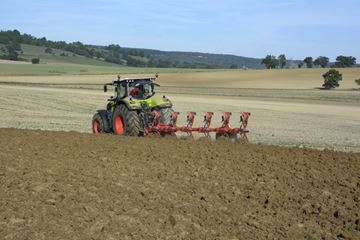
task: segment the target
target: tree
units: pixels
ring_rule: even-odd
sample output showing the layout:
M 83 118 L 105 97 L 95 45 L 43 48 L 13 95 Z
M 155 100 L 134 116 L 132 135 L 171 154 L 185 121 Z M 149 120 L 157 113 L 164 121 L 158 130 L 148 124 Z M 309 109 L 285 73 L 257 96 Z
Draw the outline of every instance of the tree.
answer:
M 351 67 L 356 64 L 356 58 L 351 56 L 343 56 L 341 55 L 336 58 L 335 66 L 338 67 L 344 68 L 347 67 Z
M 327 89 L 336 88 L 334 87 L 339 87 L 339 83 L 338 82 L 342 80 L 342 74 L 338 71 L 335 69 L 330 69 L 329 71 L 324 74 L 323 73 L 324 83 L 322 86 Z
M 111 44 L 107 46 L 106 49 L 110 51 L 119 52 L 121 52 L 121 47 L 117 44 Z
M 321 66 L 323 68 L 324 68 L 328 65 L 329 61 L 329 58 L 324 56 L 320 56 L 314 61 L 314 65 Z
M 239 67 L 235 64 L 232 64 L 230 67 L 230 69 L 237 69 Z
M 40 63 L 40 59 L 38 58 L 32 58 L 31 62 L 32 60 L 32 64 L 39 64 Z
M 286 64 L 286 58 L 285 54 L 280 54 L 282 55 L 279 55 L 278 59 L 278 63 L 280 68 L 284 68 Z
M 304 64 L 304 62 L 300 62 L 299 64 L 298 62 L 298 68 L 302 68 Z
M 6 48 L 5 46 L 7 53 L 7 55 L 5 57 L 10 60 L 17 61 L 18 59 L 18 54 L 15 48 L 11 45 L 6 45 Z
M 141 57 L 145 57 L 145 55 L 144 51 L 141 50 L 139 53 L 140 58 Z
M 269 69 L 276 68 L 278 65 L 278 61 L 275 56 L 271 55 L 267 55 L 264 59 L 263 58 L 261 64 L 264 64 L 268 70 Z
M 45 49 L 45 53 L 47 53 L 51 54 L 53 52 L 52 49 L 53 48 L 48 47 Z
M 5 56 L 6 54 L 6 50 L 3 46 L 2 48 L 1 46 L 0 51 L 2 54 L 0 54 Z
M 306 64 L 307 68 L 312 68 L 313 66 L 313 58 L 311 57 L 307 57 L 302 61 Z

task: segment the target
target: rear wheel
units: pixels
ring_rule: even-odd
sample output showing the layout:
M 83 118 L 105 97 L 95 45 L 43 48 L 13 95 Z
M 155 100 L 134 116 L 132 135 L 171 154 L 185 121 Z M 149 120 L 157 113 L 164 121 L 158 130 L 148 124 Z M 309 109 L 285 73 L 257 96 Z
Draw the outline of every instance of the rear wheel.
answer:
M 113 130 L 115 135 L 116 135 L 139 136 L 140 132 L 140 121 L 139 116 L 136 111 L 129 111 L 125 105 L 120 105 L 118 106 L 117 106 L 113 114 Z
M 92 130 L 94 134 L 106 133 L 110 132 L 110 130 L 108 120 L 106 115 L 106 111 L 101 111 L 103 110 L 99 111 L 95 114 L 94 115 L 92 121 Z

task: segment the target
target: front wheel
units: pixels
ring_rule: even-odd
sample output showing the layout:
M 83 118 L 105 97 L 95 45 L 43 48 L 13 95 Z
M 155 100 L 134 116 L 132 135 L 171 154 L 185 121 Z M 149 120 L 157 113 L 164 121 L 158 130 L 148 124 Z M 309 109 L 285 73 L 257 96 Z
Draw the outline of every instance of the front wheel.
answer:
M 99 111 L 95 114 L 94 115 L 92 121 L 92 130 L 94 134 L 107 133 L 111 132 L 110 131 L 109 124 L 105 111 L 101 110 L 102 111 Z

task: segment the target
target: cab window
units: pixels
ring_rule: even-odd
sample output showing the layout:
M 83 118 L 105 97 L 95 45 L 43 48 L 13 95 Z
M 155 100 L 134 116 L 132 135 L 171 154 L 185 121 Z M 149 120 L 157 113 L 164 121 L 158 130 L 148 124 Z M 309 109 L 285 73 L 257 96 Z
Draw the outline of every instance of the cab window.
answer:
M 124 98 L 126 95 L 126 83 L 124 82 L 120 84 L 117 89 L 118 98 Z

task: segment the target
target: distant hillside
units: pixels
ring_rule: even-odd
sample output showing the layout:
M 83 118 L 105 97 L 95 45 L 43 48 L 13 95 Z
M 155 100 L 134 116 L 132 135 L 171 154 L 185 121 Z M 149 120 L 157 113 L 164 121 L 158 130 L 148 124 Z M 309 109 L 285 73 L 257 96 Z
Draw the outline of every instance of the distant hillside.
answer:
M 40 58 L 44 62 L 65 62 L 94 65 L 107 65 L 115 64 L 124 66 L 141 67 L 180 68 L 201 68 L 205 69 L 228 68 L 264 68 L 260 59 L 244 57 L 226 54 L 215 54 L 195 52 L 162 51 L 158 50 L 131 48 L 123 48 L 116 44 L 105 46 L 86 45 L 80 42 L 67 43 L 64 41 L 52 41 L 45 38 L 37 38 L 28 34 L 22 34 L 16 30 L 10 30 L 8 31 L 0 31 L 0 58 L 14 60 L 24 60 L 31 61 L 32 58 Z
M 231 68 L 229 67 L 238 68 L 244 68 L 242 67 L 251 68 L 265 68 L 261 63 L 261 59 L 251 58 L 233 55 L 227 54 L 216 54 L 196 52 L 189 52 L 169 51 L 165 51 L 146 49 L 139 49 L 147 55 L 151 56 L 155 58 L 173 62 L 186 62 L 191 64 L 195 64 L 199 63 L 207 65 L 220 66 L 224 68 Z

